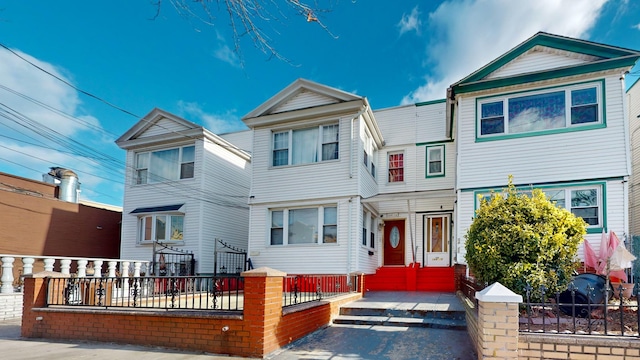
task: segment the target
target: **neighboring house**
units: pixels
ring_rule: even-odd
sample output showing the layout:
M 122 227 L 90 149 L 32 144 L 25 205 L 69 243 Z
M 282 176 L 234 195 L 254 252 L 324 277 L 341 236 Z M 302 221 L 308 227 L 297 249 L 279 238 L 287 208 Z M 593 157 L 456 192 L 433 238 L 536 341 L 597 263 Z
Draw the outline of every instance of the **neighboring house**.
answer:
M 78 201 L 76 187 L 72 185 L 69 201 L 62 200 L 68 193 L 61 186 L 46 182 L 42 182 L 3 173 L 0 174 L 0 255 L 21 255 L 35 257 L 50 256 L 104 258 L 120 258 L 120 224 L 122 212 L 120 208 L 98 203 Z M 19 273 L 22 269 L 21 257 L 17 256 L 14 265 L 14 279 L 18 279 Z M 42 262 L 35 262 L 33 271 L 43 271 Z M 72 172 L 64 170 L 65 174 L 69 174 L 78 185 L 78 177 Z
M 244 117 L 243 121 L 254 131 L 252 187 L 250 199 L 251 215 L 249 241 L 250 258 L 255 266 L 269 266 L 292 274 L 341 274 L 360 271 L 370 275 L 383 266 L 394 266 L 400 270 L 411 264 L 444 267 L 452 266 L 450 238 L 454 203 L 455 152 L 450 135 L 450 125 L 446 123 L 444 101 L 400 107 L 373 112 L 366 98 L 305 80 L 300 78 Z M 382 281 L 372 280 L 369 285 L 379 288 L 404 286 L 405 273 L 382 274 Z
M 627 113 L 629 120 L 629 126 L 630 142 L 632 174 L 629 183 L 629 229 L 632 236 L 640 236 L 640 83 L 640 77 L 635 82 L 628 87 L 626 100 L 628 106 Z
M 159 109 L 154 109 L 117 140 L 118 146 L 126 150 L 126 170 L 122 224 L 122 236 L 121 257 L 126 258 L 152 260 L 154 241 L 195 255 L 196 264 L 193 273 L 214 273 L 214 243 L 219 239 L 232 246 L 246 249 L 249 214 L 247 202 L 250 185 L 250 148 L 238 146 L 196 124 Z M 248 147 L 251 143 L 251 132 L 246 131 L 230 135 L 234 142 Z
M 489 195 L 491 191 L 499 191 L 507 185 L 508 176 L 512 174 L 514 184 L 526 191 L 536 187 L 542 189 L 549 198 L 588 222 L 587 238 L 598 251 L 602 231 L 614 231 L 622 239 L 629 235 L 629 181 L 631 173 L 629 135 L 624 76 L 640 57 L 637 51 L 544 33 L 538 33 L 490 63 L 449 87 L 448 102 L 455 106 L 453 113 L 456 125 L 457 161 L 457 189 L 456 242 L 461 245 L 482 197 Z M 464 247 L 459 245 L 459 262 L 464 260 Z

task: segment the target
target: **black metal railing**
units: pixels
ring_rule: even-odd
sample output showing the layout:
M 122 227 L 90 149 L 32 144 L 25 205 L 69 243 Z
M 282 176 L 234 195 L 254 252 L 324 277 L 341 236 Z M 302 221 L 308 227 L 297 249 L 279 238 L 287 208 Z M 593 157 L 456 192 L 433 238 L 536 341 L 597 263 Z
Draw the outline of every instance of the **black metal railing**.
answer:
M 59 305 L 85 307 L 123 308 L 145 308 L 171 310 L 239 311 L 243 309 L 244 303 L 244 279 L 239 276 L 149 276 L 151 277 L 105 278 L 47 278 L 47 306 L 55 306 Z
M 480 283 L 474 278 L 461 275 L 459 279 L 459 289 L 466 298 L 471 302 L 476 305 L 476 311 L 477 309 L 477 300 L 475 297 L 476 293 L 482 290 L 486 287 L 484 283 Z
M 293 276 L 286 276 L 283 280 L 283 307 L 304 303 L 316 301 L 349 293 L 358 291 L 359 287 L 359 280 L 358 276 L 341 275 L 297 275 Z
M 246 250 L 230 245 L 220 239 L 215 239 L 214 252 L 214 276 L 220 274 L 239 274 L 244 271 L 252 269 L 251 263 L 248 259 Z
M 579 289 L 573 281 L 565 291 L 547 295 L 545 287 L 539 287 L 537 294 L 543 300 L 539 302 L 531 302 L 533 289 L 527 286 L 524 307 L 525 308 L 521 313 L 520 332 L 567 333 L 569 334 L 625 336 L 639 337 L 638 329 L 640 325 L 640 312 L 638 308 L 638 284 L 615 284 L 609 288 L 605 286 L 601 289 L 588 285 Z

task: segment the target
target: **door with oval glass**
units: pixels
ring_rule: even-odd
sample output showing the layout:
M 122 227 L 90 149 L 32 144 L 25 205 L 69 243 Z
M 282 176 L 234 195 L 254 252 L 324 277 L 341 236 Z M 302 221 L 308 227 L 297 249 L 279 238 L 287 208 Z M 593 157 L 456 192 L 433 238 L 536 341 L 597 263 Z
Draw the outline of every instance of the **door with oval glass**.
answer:
M 405 220 L 392 220 L 390 221 L 385 221 L 384 234 L 384 265 L 405 265 L 404 261 L 405 243 Z
M 450 215 L 445 214 L 443 215 L 429 215 L 424 217 L 425 241 L 425 266 L 450 266 Z

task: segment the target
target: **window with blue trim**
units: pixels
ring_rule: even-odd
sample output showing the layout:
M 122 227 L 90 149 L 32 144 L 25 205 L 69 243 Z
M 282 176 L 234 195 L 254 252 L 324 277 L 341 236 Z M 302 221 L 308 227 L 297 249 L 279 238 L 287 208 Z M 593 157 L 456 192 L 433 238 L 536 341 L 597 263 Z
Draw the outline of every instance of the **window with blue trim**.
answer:
M 601 85 L 597 83 L 570 86 L 564 89 L 548 91 L 538 91 L 484 99 L 478 103 L 479 120 L 478 133 L 479 137 L 545 131 L 591 124 L 602 123 L 601 108 L 602 108 Z

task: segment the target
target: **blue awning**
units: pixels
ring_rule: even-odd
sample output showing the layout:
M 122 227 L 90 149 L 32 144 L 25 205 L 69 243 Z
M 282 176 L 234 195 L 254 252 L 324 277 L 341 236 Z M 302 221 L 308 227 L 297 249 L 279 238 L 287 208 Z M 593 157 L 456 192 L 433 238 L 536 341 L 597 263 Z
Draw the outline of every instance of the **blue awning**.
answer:
M 185 204 L 177 204 L 173 205 L 160 206 L 152 207 L 145 207 L 137 208 L 130 212 L 130 214 L 134 214 L 153 213 L 164 212 L 177 211 Z

